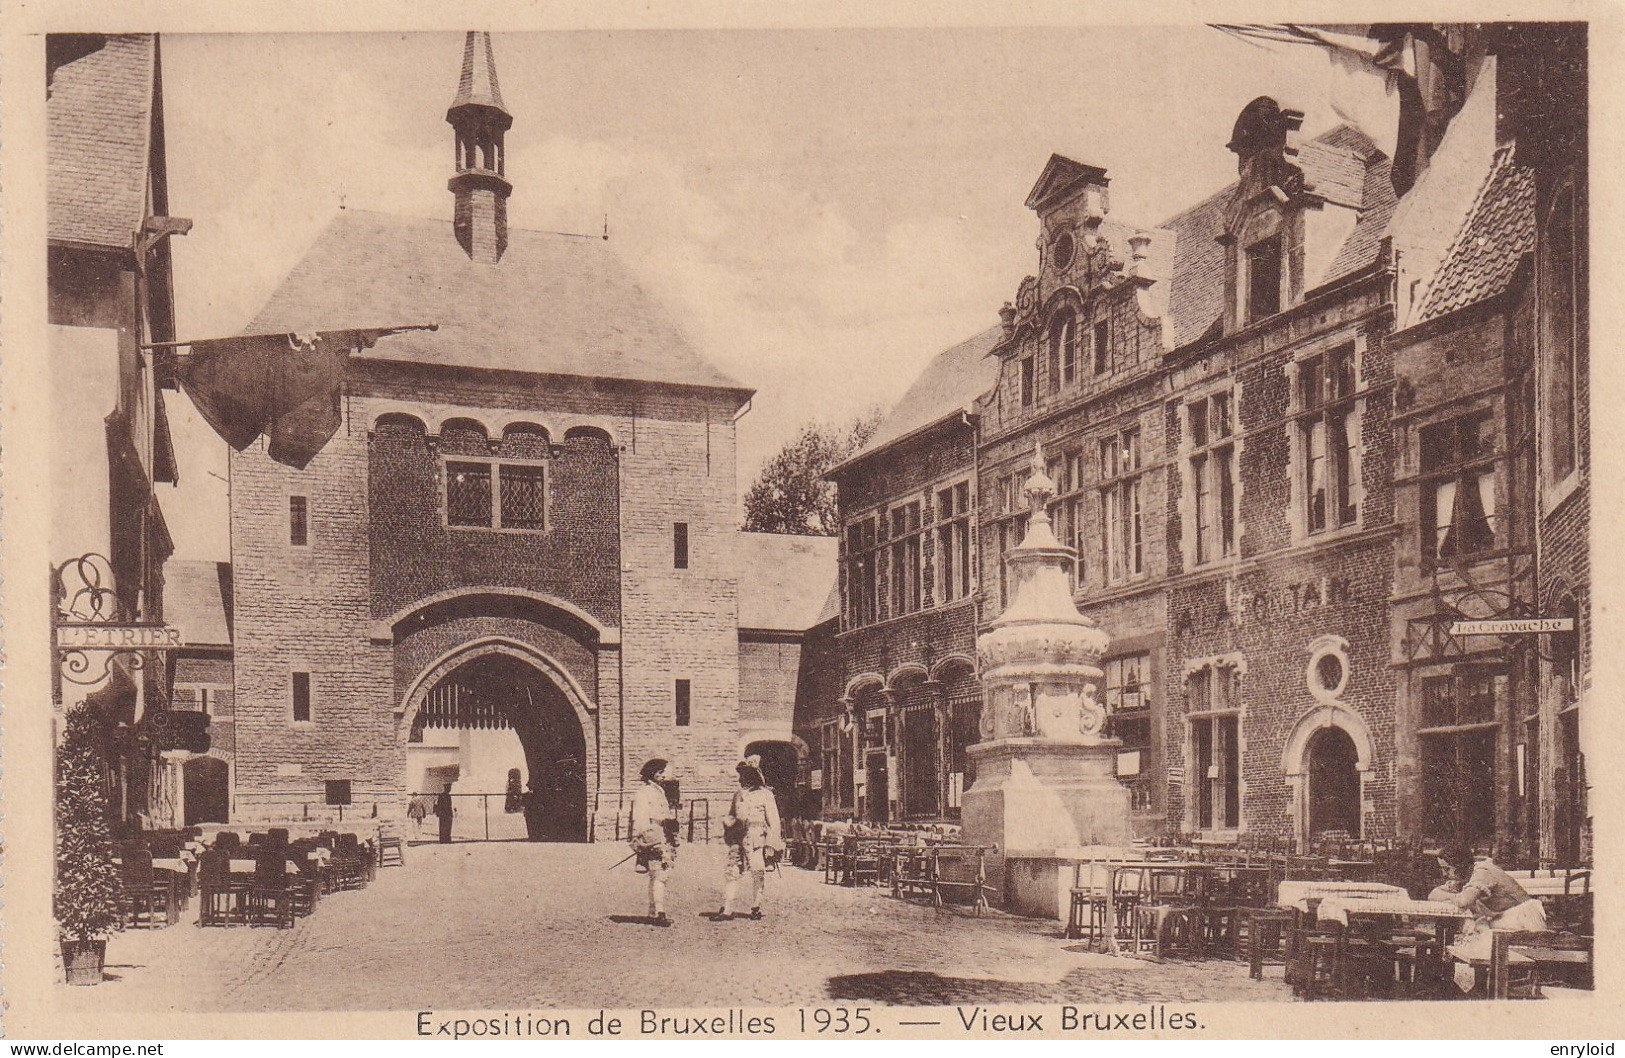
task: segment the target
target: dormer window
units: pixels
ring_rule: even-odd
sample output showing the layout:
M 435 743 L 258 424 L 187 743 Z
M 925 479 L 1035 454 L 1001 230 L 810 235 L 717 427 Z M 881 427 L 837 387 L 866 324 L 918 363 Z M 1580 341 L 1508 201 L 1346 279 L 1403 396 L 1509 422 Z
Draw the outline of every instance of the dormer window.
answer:
M 1246 323 L 1250 324 L 1281 311 L 1282 246 L 1280 236 L 1276 235 L 1253 244 L 1246 249 L 1246 275 L 1244 280 L 1246 293 Z

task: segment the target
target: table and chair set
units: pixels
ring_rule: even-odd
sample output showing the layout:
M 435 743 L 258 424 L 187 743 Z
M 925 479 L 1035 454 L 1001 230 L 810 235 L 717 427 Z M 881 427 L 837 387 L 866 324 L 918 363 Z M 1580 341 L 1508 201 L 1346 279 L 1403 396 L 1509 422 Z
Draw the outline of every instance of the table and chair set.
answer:
M 194 898 L 199 901 L 197 923 L 201 926 L 266 924 L 291 928 L 298 917 L 312 913 L 324 895 L 366 887 L 382 865 L 405 863 L 400 845 L 388 840 L 397 833 L 387 823 L 338 830 L 307 827 L 296 837 L 289 826 L 267 826 L 264 830 L 218 826 L 147 832 L 114 845 L 115 863 L 120 873 L 123 910 L 130 925 L 151 927 L 174 925 Z
M 1479 956 L 1451 950 L 1455 939 L 1473 927 L 1474 914 L 1443 900 L 1416 899 L 1408 888 L 1376 879 L 1382 873 L 1374 861 L 1337 862 L 1337 857 L 1302 857 L 1196 847 L 1181 850 L 1144 848 L 1125 858 L 1076 863 L 1065 935 L 1108 953 L 1157 957 L 1232 958 L 1248 963 L 1250 976 L 1261 980 L 1267 967 L 1282 966 L 1285 980 L 1302 1000 L 1452 998 L 1464 995 L 1454 984 L 1456 965 L 1471 966 L 1479 981 L 1471 994 L 1496 998 L 1540 996 L 1541 981 L 1590 988 L 1592 952 L 1590 871 L 1556 869 L 1512 874 L 1546 908 L 1549 930 L 1537 932 L 1492 931 L 1493 943 Z
M 961 830 L 952 824 L 878 825 L 858 823 L 796 820 L 788 825 L 787 856 L 791 865 L 822 873 L 827 885 L 889 887 L 894 898 L 923 900 L 937 908 L 961 906 L 981 915 L 996 894 L 987 877 L 986 862 L 992 848 L 963 844 Z

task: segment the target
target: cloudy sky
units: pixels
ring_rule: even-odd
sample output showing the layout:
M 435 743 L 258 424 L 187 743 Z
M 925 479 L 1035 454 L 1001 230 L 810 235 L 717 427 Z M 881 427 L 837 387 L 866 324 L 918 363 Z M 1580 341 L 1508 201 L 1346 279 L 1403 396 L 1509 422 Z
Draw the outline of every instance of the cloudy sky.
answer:
M 1151 226 L 1234 179 L 1234 156 L 1223 148 L 1240 108 L 1262 93 L 1305 111 L 1310 135 L 1350 115 L 1391 145 L 1380 82 L 1340 74 L 1313 48 L 1267 50 L 1203 27 L 1098 28 L 497 33 L 493 42 L 504 98 L 515 120 L 507 142 L 513 226 L 596 234 L 607 216 L 612 243 L 707 358 L 759 393 L 739 428 L 741 491 L 775 449 L 809 419 L 843 420 L 870 404 L 893 402 L 935 352 L 996 322 L 997 310 L 1036 263 L 1036 220 L 1022 202 L 1052 151 L 1108 169 L 1114 218 Z M 452 138 L 443 116 L 454 93 L 462 47 L 461 34 L 167 35 L 163 43 L 171 212 L 197 222 L 190 235 L 174 241 L 180 332 L 190 339 L 238 332 L 342 205 L 449 220 Z M 177 399 L 183 485 L 164 497 L 180 557 L 226 559 L 225 449 Z M 319 320 L 312 327 L 375 323 Z

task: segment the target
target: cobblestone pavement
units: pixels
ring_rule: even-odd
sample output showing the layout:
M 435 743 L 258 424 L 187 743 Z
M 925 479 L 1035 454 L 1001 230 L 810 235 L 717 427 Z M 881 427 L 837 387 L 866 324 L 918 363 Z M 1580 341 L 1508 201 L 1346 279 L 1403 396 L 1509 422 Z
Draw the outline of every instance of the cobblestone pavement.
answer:
M 175 1009 L 211 1011 L 453 1009 L 480 1010 L 800 1005 L 833 999 L 892 1004 L 1290 1000 L 1277 970 L 1264 982 L 1251 981 L 1241 964 L 1220 960 L 1156 963 L 1071 950 L 1055 922 L 937 910 L 891 898 L 888 891 L 825 885 L 820 874 L 788 867 L 769 877 L 765 920 L 713 923 L 703 916 L 719 905 L 722 853 L 718 846 L 687 846 L 681 852 L 667 905 L 676 925 L 664 930 L 645 923 L 646 886 L 629 864 L 609 869 L 625 852 L 621 845 L 498 844 L 419 845 L 408 850 L 406 867 L 385 868 L 366 890 L 331 895 L 293 928 L 197 928 L 195 907 L 175 928 L 123 932 L 108 945 L 109 979 L 94 989 L 59 987 L 64 1007 L 100 1011 Z

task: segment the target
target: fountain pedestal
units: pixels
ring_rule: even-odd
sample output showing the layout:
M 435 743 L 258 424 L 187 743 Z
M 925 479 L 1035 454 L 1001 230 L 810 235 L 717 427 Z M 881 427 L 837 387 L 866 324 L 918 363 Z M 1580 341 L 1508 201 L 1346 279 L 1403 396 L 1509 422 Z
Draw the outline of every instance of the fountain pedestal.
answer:
M 1107 634 L 1078 612 L 1072 598 L 1070 568 L 1076 554 L 1055 540 L 1045 506 L 1055 488 L 1043 471 L 1041 448 L 1035 455 L 1034 470 L 1025 487 L 1032 508 L 1025 540 L 1006 557 L 1012 590 L 1009 607 L 977 641 L 984 697 L 979 742 L 968 748 L 976 779 L 961 801 L 965 841 L 998 848 L 989 866 L 989 881 L 1002 895 L 1002 907 L 1019 914 L 1065 917 L 1074 862 L 1122 853 L 1130 843 L 1130 792 L 1115 778 L 1119 741 L 1105 736 L 1107 713 L 1097 696 L 1103 673 L 1099 663 L 1110 643 Z

